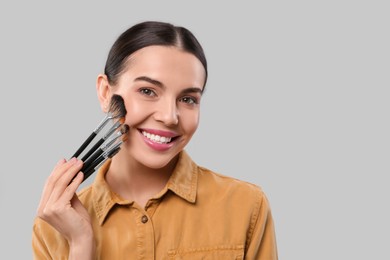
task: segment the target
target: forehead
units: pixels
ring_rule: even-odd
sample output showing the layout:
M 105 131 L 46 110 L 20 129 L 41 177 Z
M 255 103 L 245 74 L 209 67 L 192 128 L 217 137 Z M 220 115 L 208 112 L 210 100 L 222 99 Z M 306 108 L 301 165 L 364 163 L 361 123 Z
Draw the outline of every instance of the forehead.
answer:
M 146 76 L 160 80 L 163 82 L 167 80 L 167 83 L 173 79 L 189 85 L 203 88 L 205 77 L 205 70 L 202 64 L 196 56 L 177 47 L 169 46 L 147 46 L 135 52 L 128 58 L 124 72 L 128 76 L 135 77 Z

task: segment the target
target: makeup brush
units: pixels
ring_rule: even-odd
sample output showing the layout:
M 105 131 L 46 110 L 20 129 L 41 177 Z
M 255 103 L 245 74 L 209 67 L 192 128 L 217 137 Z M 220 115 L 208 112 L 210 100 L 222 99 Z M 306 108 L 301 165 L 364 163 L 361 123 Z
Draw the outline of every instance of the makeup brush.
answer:
M 92 153 L 96 151 L 103 143 L 111 137 L 111 135 L 117 131 L 117 129 L 121 127 L 124 122 L 124 117 L 122 117 L 117 121 L 116 121 L 112 127 L 108 130 L 108 132 L 95 143 L 92 148 L 88 149 L 90 150 L 80 159 L 84 162 L 90 157 Z
M 111 158 L 119 152 L 121 144 L 123 143 L 122 139 L 121 141 L 117 143 L 111 147 L 106 151 L 102 154 L 87 167 L 83 173 L 84 174 L 84 178 L 83 181 L 84 181 L 91 175 L 95 172 L 95 170 L 99 168 L 104 162 L 110 158 Z
M 113 144 L 117 142 L 120 137 L 122 142 L 126 141 L 127 137 L 127 136 L 124 135 L 128 133 L 129 127 L 126 123 L 120 127 L 120 129 L 112 137 L 108 139 L 85 161 L 82 170 L 83 172 L 101 155 L 110 148 Z
M 119 152 L 121 144 L 125 141 L 121 141 L 112 146 L 106 151 L 102 154 L 96 159 L 87 167 L 85 168 L 83 165 L 83 178 L 82 182 L 83 182 L 89 177 L 107 160 L 111 158 Z M 68 185 L 71 184 L 74 179 L 77 175 L 72 178 Z
M 74 157 L 78 157 L 83 151 L 91 142 L 103 128 L 110 120 L 118 118 L 123 118 L 126 114 L 126 110 L 124 105 L 124 101 L 122 97 L 118 95 L 114 94 L 111 98 L 109 107 L 108 112 L 104 118 L 90 135 L 79 148 L 74 154 L 71 158 Z

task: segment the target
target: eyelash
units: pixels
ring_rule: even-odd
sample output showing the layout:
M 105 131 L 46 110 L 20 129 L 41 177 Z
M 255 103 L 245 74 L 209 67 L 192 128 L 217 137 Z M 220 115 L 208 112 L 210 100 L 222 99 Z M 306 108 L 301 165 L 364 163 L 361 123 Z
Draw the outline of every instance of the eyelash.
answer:
M 157 96 L 157 94 L 151 89 L 147 88 L 143 88 L 139 90 L 140 93 L 147 96 Z M 150 93 L 145 93 L 148 92 Z
M 186 96 L 181 98 L 180 97 L 179 101 L 190 105 L 194 105 L 199 104 L 199 100 L 197 98 L 189 96 Z M 149 97 L 153 97 L 157 96 L 156 92 L 153 90 L 149 88 L 143 88 L 139 89 L 139 91 L 141 94 Z
M 180 101 L 182 101 L 187 104 L 191 105 L 195 105 L 199 103 L 198 99 L 197 99 L 193 97 L 188 96 L 180 98 Z M 188 100 L 189 100 L 189 102 L 185 101 Z

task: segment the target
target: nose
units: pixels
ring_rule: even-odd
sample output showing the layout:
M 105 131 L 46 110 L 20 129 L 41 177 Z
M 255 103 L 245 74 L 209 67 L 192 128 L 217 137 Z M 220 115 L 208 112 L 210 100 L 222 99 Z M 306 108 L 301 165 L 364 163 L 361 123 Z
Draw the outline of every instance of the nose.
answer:
M 179 116 L 179 112 L 177 107 L 176 100 L 171 100 L 165 99 L 167 100 L 160 100 L 159 105 L 156 110 L 154 114 L 154 119 L 168 126 L 176 125 L 178 124 Z

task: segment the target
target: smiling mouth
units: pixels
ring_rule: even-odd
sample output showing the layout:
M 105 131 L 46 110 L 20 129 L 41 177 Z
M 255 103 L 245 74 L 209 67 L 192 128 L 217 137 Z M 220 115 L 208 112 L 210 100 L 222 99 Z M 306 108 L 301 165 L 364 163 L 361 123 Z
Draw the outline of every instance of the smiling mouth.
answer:
M 141 132 L 143 135 L 145 137 L 153 142 L 161 144 L 167 144 L 175 140 L 178 137 L 171 137 L 161 136 L 156 134 L 152 134 L 147 132 L 143 130 Z

